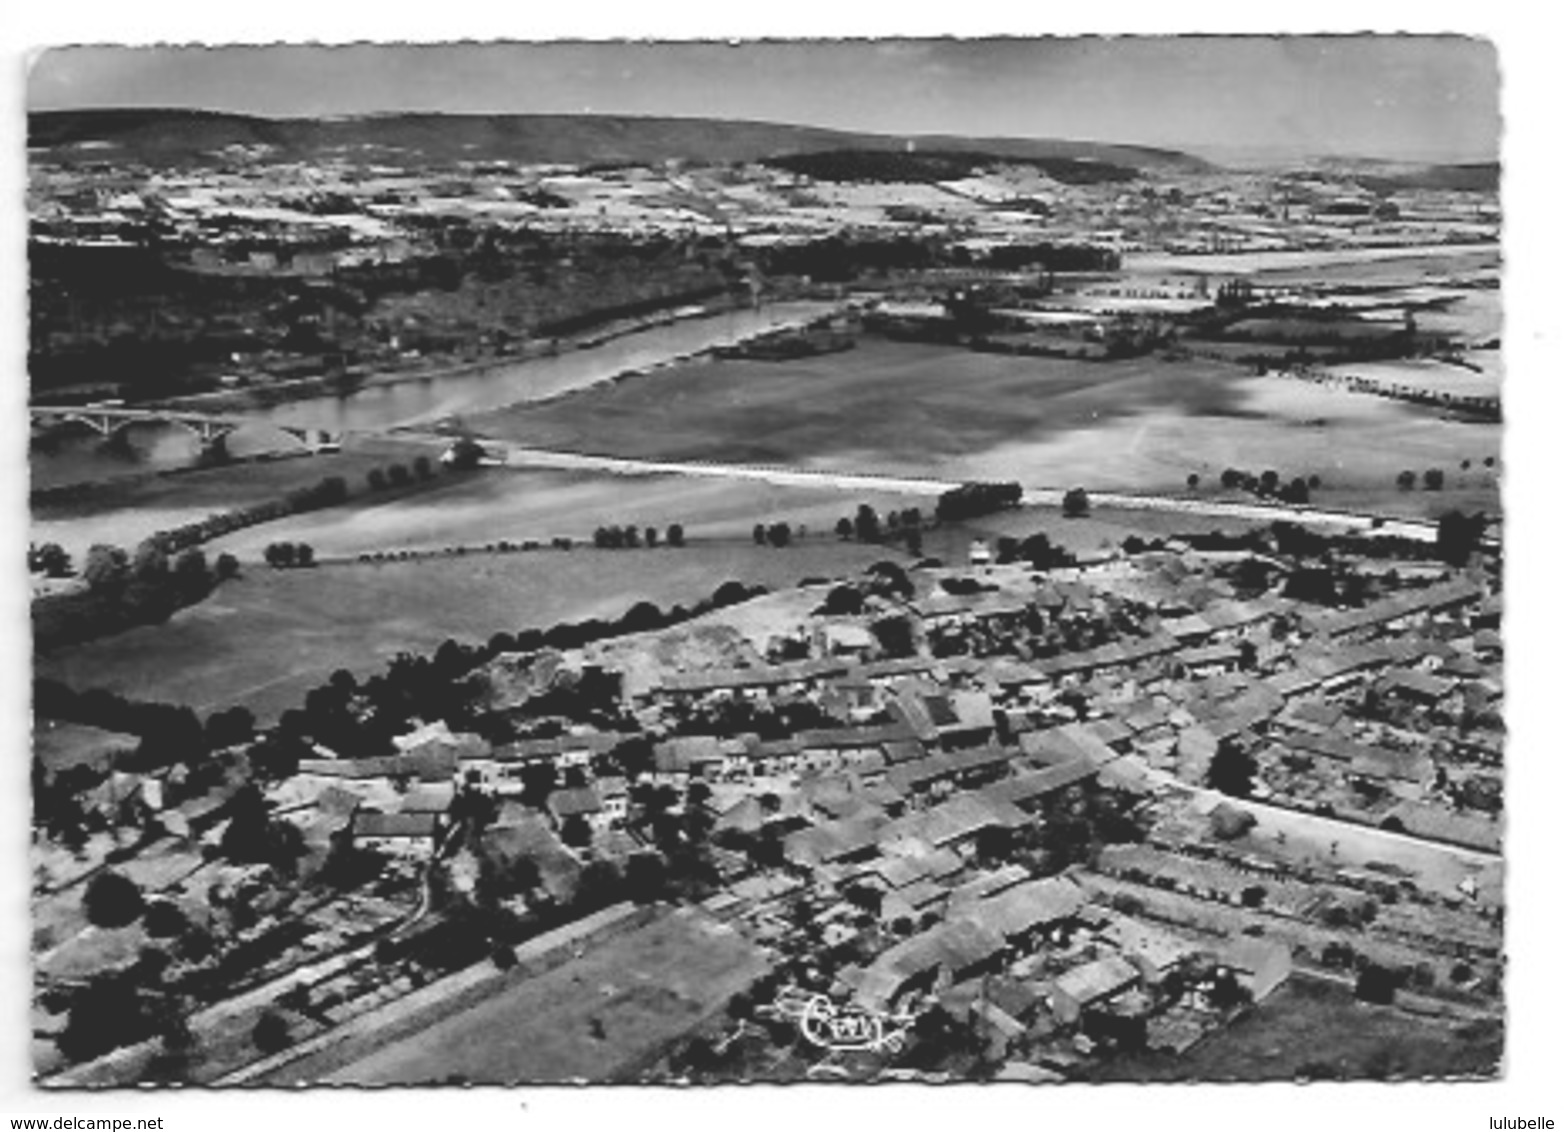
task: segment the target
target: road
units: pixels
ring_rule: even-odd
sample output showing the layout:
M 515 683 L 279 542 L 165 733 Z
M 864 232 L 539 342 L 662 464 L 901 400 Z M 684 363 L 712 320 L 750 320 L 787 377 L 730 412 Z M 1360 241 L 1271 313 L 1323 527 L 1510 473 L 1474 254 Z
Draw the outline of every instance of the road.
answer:
M 847 492 L 882 492 L 936 498 L 960 482 L 932 477 L 895 476 L 866 472 L 696 461 L 660 461 L 535 448 L 486 438 L 481 441 L 502 466 L 587 471 L 632 476 L 670 475 L 751 480 L 785 487 L 830 488 Z M 1287 521 L 1314 525 L 1327 524 L 1351 530 L 1366 531 L 1432 543 L 1438 529 L 1434 522 L 1263 502 L 1247 503 L 1091 490 L 1092 503 L 1106 508 L 1157 511 L 1258 522 Z M 1065 488 L 1035 486 L 1023 488 L 1024 505 L 1061 507 Z M 443 441 L 449 438 L 410 434 L 413 438 Z
M 1503 858 L 1496 854 L 1424 840 L 1401 833 L 1273 805 L 1254 799 L 1233 799 L 1214 790 L 1185 782 L 1168 772 L 1155 769 L 1133 754 L 1123 758 L 1140 766 L 1149 780 L 1161 788 L 1193 796 L 1197 811 L 1206 812 L 1223 802 L 1250 812 L 1258 822 L 1251 832 L 1251 837 L 1309 845 L 1323 864 L 1362 869 L 1373 863 L 1395 866 L 1412 872 L 1420 888 L 1449 897 L 1459 896 L 1462 883 L 1474 885 L 1477 898 L 1485 904 L 1503 904 Z

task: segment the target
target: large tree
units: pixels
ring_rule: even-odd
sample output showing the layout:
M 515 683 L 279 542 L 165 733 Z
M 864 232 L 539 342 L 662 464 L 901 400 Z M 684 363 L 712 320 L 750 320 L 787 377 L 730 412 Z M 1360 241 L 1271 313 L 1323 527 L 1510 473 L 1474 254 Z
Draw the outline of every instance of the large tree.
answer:
M 1257 762 L 1241 745 L 1230 740 L 1223 740 L 1212 758 L 1207 774 L 1207 786 L 1234 797 L 1250 797 L 1254 787 L 1253 779 L 1258 770 Z
M 140 890 L 131 880 L 112 870 L 97 873 L 89 882 L 83 896 L 83 906 L 90 924 L 104 928 L 114 928 L 126 926 L 134 922 L 142 915 L 144 904 Z
M 115 593 L 121 591 L 129 579 L 129 559 L 122 548 L 100 543 L 89 548 L 83 571 L 83 578 L 94 592 Z
M 49 542 L 30 549 L 29 558 L 29 569 L 45 573 L 48 577 L 61 578 L 71 574 L 72 565 L 70 556 L 59 543 Z

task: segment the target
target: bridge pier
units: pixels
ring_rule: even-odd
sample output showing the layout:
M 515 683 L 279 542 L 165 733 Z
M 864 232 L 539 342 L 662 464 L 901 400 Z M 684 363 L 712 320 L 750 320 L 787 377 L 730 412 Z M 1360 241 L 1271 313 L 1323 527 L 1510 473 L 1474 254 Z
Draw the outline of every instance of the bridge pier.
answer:
M 133 451 L 129 436 L 128 430 L 123 428 L 113 429 L 103 429 L 103 438 L 100 445 L 101 450 L 115 454 L 126 454 Z
M 211 432 L 200 437 L 201 450 L 199 456 L 199 461 L 204 465 L 214 465 L 226 463 L 230 460 L 227 444 L 228 432 Z

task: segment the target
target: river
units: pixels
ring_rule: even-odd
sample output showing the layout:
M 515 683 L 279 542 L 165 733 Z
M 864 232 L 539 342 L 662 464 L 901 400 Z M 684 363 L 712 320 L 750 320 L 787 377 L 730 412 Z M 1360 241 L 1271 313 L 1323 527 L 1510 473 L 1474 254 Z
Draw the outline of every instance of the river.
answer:
M 411 378 L 371 381 L 351 393 L 308 398 L 238 413 L 225 410 L 223 415 L 252 417 L 258 424 L 233 433 L 228 441 L 231 454 L 242 456 L 293 444 L 266 424 L 300 426 L 337 432 L 381 432 L 400 427 L 426 426 L 443 419 L 478 414 L 524 402 L 543 400 L 612 379 L 629 371 L 645 370 L 728 345 L 780 327 L 805 323 L 831 312 L 837 304 L 820 301 L 792 301 L 680 320 L 627 333 L 588 348 L 567 349 L 559 354 Z M 68 434 L 34 445 L 31 456 L 34 487 L 46 487 L 131 473 L 170 469 L 190 464 L 200 452 L 194 436 L 179 426 L 137 425 L 127 431 L 124 444 L 109 448 L 96 436 Z
M 519 403 L 547 399 L 608 380 L 626 372 L 647 369 L 738 342 L 776 328 L 806 322 L 831 312 L 835 304 L 800 300 L 688 319 L 625 334 L 589 348 L 421 379 L 371 383 L 347 395 L 289 402 L 252 414 L 276 423 L 342 432 L 384 431 L 392 428 L 427 425 L 441 419 L 483 413 Z

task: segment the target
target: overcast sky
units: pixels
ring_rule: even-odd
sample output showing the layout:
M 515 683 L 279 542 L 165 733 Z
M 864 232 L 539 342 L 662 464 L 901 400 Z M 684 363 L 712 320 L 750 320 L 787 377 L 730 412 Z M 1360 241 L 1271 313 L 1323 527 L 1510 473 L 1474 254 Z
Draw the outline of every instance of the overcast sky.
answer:
M 1470 38 L 1342 37 L 941 40 L 695 44 L 580 43 L 404 46 L 205 48 L 59 47 L 36 58 L 28 80 L 32 109 L 179 105 L 283 117 L 416 110 L 456 112 L 593 112 L 748 118 L 885 132 L 1076 138 L 1195 148 L 1229 147 L 1450 160 L 1491 159 L 1497 155 L 1499 128 L 1498 64 L 1492 46 Z

